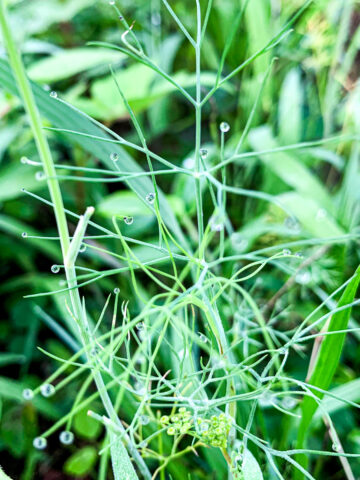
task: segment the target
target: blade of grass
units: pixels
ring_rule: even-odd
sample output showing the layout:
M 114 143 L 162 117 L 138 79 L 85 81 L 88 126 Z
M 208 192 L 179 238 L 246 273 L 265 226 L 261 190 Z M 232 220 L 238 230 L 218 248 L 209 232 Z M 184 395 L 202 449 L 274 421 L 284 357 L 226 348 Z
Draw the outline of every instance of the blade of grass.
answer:
M 341 355 L 345 341 L 346 333 L 338 333 L 340 334 L 329 335 L 325 337 L 320 348 L 314 368 L 309 381 L 310 385 L 326 390 L 330 387 L 333 378 L 339 364 Z M 317 403 L 311 396 L 306 396 L 303 401 L 301 407 L 302 417 L 298 431 L 297 448 L 302 449 L 306 441 L 306 437 L 313 417 L 318 407 Z M 338 307 L 346 306 L 354 300 L 360 281 L 360 265 L 356 271 L 351 281 L 345 290 L 339 302 Z M 328 331 L 346 330 L 351 314 L 351 307 L 334 313 L 329 323 Z M 299 454 L 298 459 L 299 463 L 306 467 L 307 463 L 307 457 L 303 454 Z M 304 478 L 300 472 L 297 472 L 295 478 L 300 480 Z M 314 390 L 314 394 L 321 398 L 323 397 L 323 393 Z

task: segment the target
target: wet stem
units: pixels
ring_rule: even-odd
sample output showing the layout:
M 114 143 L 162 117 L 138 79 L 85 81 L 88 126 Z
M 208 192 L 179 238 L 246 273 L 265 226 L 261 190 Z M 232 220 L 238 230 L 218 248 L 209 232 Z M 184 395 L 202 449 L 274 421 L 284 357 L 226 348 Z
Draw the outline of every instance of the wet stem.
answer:
M 200 155 L 202 132 L 201 133 L 202 124 L 201 85 L 201 12 L 199 0 L 196 1 L 197 7 L 197 38 L 195 47 L 196 65 L 196 102 L 195 111 L 196 115 L 195 148 L 195 168 L 196 176 L 195 180 L 196 194 L 197 217 L 198 223 L 199 253 L 200 260 L 203 260 L 202 244 L 204 232 L 203 207 L 202 202 L 200 167 Z

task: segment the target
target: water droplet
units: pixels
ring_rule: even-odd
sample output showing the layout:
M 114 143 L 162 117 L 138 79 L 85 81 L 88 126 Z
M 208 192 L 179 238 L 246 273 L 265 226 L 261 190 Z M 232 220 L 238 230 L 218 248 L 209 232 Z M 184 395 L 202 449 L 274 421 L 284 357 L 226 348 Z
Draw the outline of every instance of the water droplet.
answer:
M 52 384 L 46 383 L 47 384 L 43 384 L 40 388 L 41 394 L 45 397 L 51 397 L 55 392 L 55 388 Z
M 34 448 L 38 449 L 39 450 L 44 450 L 47 446 L 47 442 L 46 438 L 42 437 L 36 437 L 35 439 L 34 437 L 33 444 Z
M 203 343 L 207 343 L 208 342 L 208 338 L 202 333 L 199 333 L 199 337 L 200 339 Z
M 130 217 L 125 216 L 127 217 L 124 217 L 124 221 L 126 225 L 132 225 L 134 221 L 133 217 L 129 216 Z
M 157 27 L 161 25 L 161 16 L 158 12 L 154 12 L 151 17 L 151 21 L 152 25 Z
M 184 349 L 181 349 L 177 352 L 180 359 L 181 360 L 184 358 L 185 354 L 185 353 Z
M 99 348 L 96 346 L 95 346 L 91 349 L 90 354 L 92 356 L 96 356 L 99 352 Z
M 209 429 L 209 425 L 205 422 L 204 422 L 200 424 L 199 427 L 200 432 L 207 432 Z
M 73 443 L 74 439 L 74 434 L 70 431 L 62 431 L 59 436 L 59 439 L 61 443 L 65 445 L 69 445 Z
M 289 249 L 283 249 L 282 253 L 284 256 L 288 256 L 291 255 L 291 250 Z
M 339 444 L 335 442 L 332 445 L 332 450 L 336 452 L 339 452 L 341 448 Z
M 141 425 L 145 425 L 149 424 L 150 420 L 149 416 L 147 415 L 141 415 L 139 420 L 140 420 Z
M 201 157 L 203 160 L 207 158 L 208 154 L 208 150 L 203 148 L 199 150 L 201 151 L 199 152 Z
M 60 269 L 60 266 L 55 264 L 51 266 L 51 272 L 55 274 L 59 273 Z
M 291 397 L 286 397 L 282 400 L 281 405 L 282 407 L 288 410 L 292 410 L 296 405 L 297 403 L 295 399 Z
M 114 6 L 115 4 L 115 0 L 109 0 L 109 4 L 110 6 Z
M 120 21 L 124 20 L 124 17 L 121 15 L 119 15 L 119 19 Z
M 316 214 L 316 220 L 320 221 L 325 219 L 327 217 L 327 213 L 326 210 L 321 208 L 321 209 L 318 210 Z
M 142 396 L 146 393 L 146 389 L 143 383 L 139 382 L 136 382 L 134 385 L 134 389 L 138 395 Z
M 23 390 L 22 395 L 25 400 L 29 400 L 33 399 L 34 395 L 33 391 L 31 389 L 27 388 Z
M 186 158 L 183 162 L 183 167 L 187 169 L 192 170 L 195 166 L 195 162 L 193 158 L 189 157 L 190 158 Z
M 218 215 L 214 215 L 210 220 L 210 227 L 212 231 L 216 232 L 220 232 L 223 230 L 224 226 L 222 219 L 223 218 Z
M 80 253 L 84 253 L 86 251 L 87 247 L 88 246 L 84 243 L 80 246 L 79 251 Z
M 20 162 L 23 164 L 28 164 L 28 160 L 29 160 L 27 157 L 23 156 L 22 158 L 21 156 Z
M 150 193 L 146 195 L 146 201 L 151 204 L 153 204 L 155 200 L 155 195 L 154 193 Z
M 309 271 L 302 271 L 304 272 L 299 272 L 296 276 L 296 281 L 298 284 L 305 285 L 309 283 L 311 279 L 311 275 Z
M 139 443 L 139 448 L 146 448 L 148 445 L 149 444 L 145 441 L 143 441 Z
M 302 252 L 297 252 L 296 251 L 295 256 L 299 258 L 304 258 L 304 254 L 303 256 Z
M 247 250 L 246 249 L 248 245 L 248 240 L 240 233 L 236 232 L 231 235 L 231 243 L 235 251 L 236 250 L 237 252 L 241 252 L 245 250 Z
M 51 91 L 50 93 L 50 97 L 56 99 L 58 96 L 57 92 L 55 91 Z
M 119 155 L 115 152 L 114 152 L 110 154 L 110 158 L 113 162 L 117 162 L 119 159 Z
M 230 128 L 230 125 L 226 122 L 221 122 L 220 126 L 220 130 L 222 133 L 226 133 L 229 132 Z
M 145 329 L 145 325 L 144 322 L 140 322 L 136 324 L 136 329 L 139 331 L 141 331 Z
M 120 292 L 120 288 L 114 288 L 114 294 L 118 295 Z
M 287 217 L 284 222 L 285 227 L 295 233 L 299 233 L 301 229 L 299 221 L 294 217 Z
M 24 238 L 26 238 L 28 236 L 27 232 L 22 232 L 21 236 Z
M 45 175 L 44 172 L 40 171 L 39 171 L 35 173 L 35 179 L 38 181 L 43 181 L 45 179 Z
M 222 359 L 219 360 L 214 363 L 214 367 L 217 369 L 222 369 L 226 366 L 226 362 Z

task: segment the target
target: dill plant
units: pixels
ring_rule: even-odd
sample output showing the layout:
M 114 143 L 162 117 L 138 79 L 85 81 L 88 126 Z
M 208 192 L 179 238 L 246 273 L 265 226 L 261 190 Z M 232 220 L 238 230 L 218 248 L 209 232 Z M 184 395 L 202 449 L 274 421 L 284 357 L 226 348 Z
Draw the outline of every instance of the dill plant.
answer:
M 297 478 L 314 478 L 307 468 L 305 454 L 331 455 L 345 459 L 357 456 L 344 453 L 329 415 L 323 411 L 331 435 L 335 438 L 333 452 L 313 451 L 306 448 L 306 429 L 329 386 L 339 358 L 331 366 L 327 384 L 322 383 L 324 376 L 318 374 L 329 359 L 329 350 L 341 353 L 341 341 L 330 345 L 325 341 L 312 368 L 313 383 L 292 378 L 285 372 L 289 355 L 304 343 L 325 335 L 332 340 L 347 332 L 350 308 L 358 303 L 354 298 L 360 277 L 358 272 L 331 295 L 330 299 L 344 290 L 340 303 L 323 316 L 318 314 L 328 298 L 296 328 L 285 332 L 276 329 L 276 319 L 268 317 L 270 305 L 260 306 L 246 285 L 270 266 L 295 276 L 304 261 L 299 251 L 308 241 L 288 242 L 248 253 L 233 228 L 227 209 L 228 195 L 247 197 L 268 202 L 293 225 L 298 221 L 276 196 L 231 185 L 228 167 L 238 161 L 255 155 L 242 150 L 273 65 L 273 60 L 263 78 L 248 121 L 236 141 L 227 142 L 232 127 L 224 120 L 219 125 L 219 146 L 203 145 L 203 109 L 215 94 L 254 60 L 271 51 L 291 32 L 291 27 L 311 2 L 306 2 L 296 15 L 261 49 L 231 72 L 224 74 L 225 61 L 248 2 L 243 3 L 224 47 L 213 87 L 206 91 L 202 83 L 201 61 L 202 47 L 213 5 L 210 0 L 205 8 L 196 0 L 196 32 L 189 31 L 167 0 L 161 2 L 195 52 L 195 95 L 185 88 L 150 57 L 120 8 L 120 2 L 110 1 L 124 28 L 121 46 L 95 42 L 91 44 L 117 50 L 153 70 L 177 91 L 193 109 L 195 118 L 194 145 L 189 160 L 179 167 L 149 149 L 143 127 L 129 104 L 112 67 L 113 79 L 139 141 L 129 141 L 61 99 L 55 91 L 49 94 L 55 110 L 60 103 L 103 133 L 95 135 L 84 130 L 53 126 L 46 129 L 110 146 L 112 150 L 103 169 L 54 164 L 32 91 L 10 32 L 2 1 L 0 19 L 9 58 L 30 122 L 41 160 L 22 159 L 27 166 L 43 168 L 36 174 L 39 181 L 47 181 L 50 200 L 28 193 L 32 197 L 53 207 L 64 264 L 50 267 L 54 274 L 65 273 L 66 285 L 55 292 L 29 295 L 33 300 L 42 295 L 66 293 L 68 297 L 67 310 L 70 327 L 81 347 L 69 360 L 57 359 L 62 365 L 37 390 L 24 389 L 24 400 L 31 401 L 35 395 L 52 396 L 75 379 L 82 378 L 83 382 L 70 412 L 34 441 L 34 448 L 47 449 L 47 438 L 57 431 L 62 445 L 71 445 L 76 439 L 71 429 L 74 416 L 100 397 L 103 407 L 103 412 L 88 411 L 88 415 L 103 425 L 106 432 L 101 454 L 99 479 L 107 479 L 107 462 L 111 459 L 114 478 L 120 480 L 180 478 L 191 478 L 191 472 L 178 471 L 178 460 L 187 455 L 202 456 L 209 468 L 218 468 L 218 478 L 262 480 L 265 463 L 269 478 L 284 479 L 290 464 Z M 92 221 L 96 209 L 89 207 L 80 215 L 65 209 L 59 181 L 78 181 L 77 173 L 82 173 L 84 182 L 122 182 L 137 194 L 156 220 L 156 241 L 143 241 L 127 234 L 126 227 L 137 223 L 125 209 L 112 217 L 111 228 Z M 179 176 L 195 191 L 196 223 L 185 234 L 158 183 L 161 175 Z M 97 319 L 91 316 L 80 290 L 90 284 L 122 273 L 128 273 L 135 300 L 124 298 L 118 287 L 109 295 Z M 272 446 L 273 434 L 264 439 L 257 434 L 256 421 L 262 418 L 262 410 L 270 407 L 284 415 L 283 428 L 299 428 L 298 449 L 287 448 L 291 443 L 283 431 L 284 450 Z M 108 255 L 118 267 L 100 271 L 77 265 L 78 256 L 87 249 L 96 255 Z M 127 167 L 124 149 L 142 152 L 147 162 L 147 170 Z M 310 147 L 343 140 L 334 138 L 270 149 L 263 154 Z M 69 235 L 67 215 L 77 220 L 76 233 Z M 148 296 L 143 282 L 149 282 L 156 287 L 158 294 Z M 329 332 L 312 332 L 332 317 Z M 138 246 L 152 253 L 153 259 L 143 260 Z M 110 308 L 112 321 L 109 329 L 103 324 Z M 89 396 L 87 392 L 94 381 L 97 391 Z M 118 242 L 118 249 L 111 249 L 109 240 Z M 211 212 L 204 208 L 205 198 L 211 205 Z M 48 315 L 38 307 L 34 307 L 40 316 Z M 126 420 L 120 417 L 119 412 L 125 412 Z M 68 366 L 77 367 L 69 374 Z M 357 408 L 357 403 L 344 400 Z M 61 169 L 72 174 L 57 173 Z M 335 238 L 334 243 L 347 240 Z

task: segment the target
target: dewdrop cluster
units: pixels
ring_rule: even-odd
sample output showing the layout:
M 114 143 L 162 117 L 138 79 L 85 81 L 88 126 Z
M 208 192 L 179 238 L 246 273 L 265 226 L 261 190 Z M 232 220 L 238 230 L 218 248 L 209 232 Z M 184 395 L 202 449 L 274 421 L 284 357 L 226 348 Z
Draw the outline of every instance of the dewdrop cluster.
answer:
M 209 419 L 198 418 L 197 422 L 200 438 L 206 443 L 212 446 L 222 448 L 227 448 L 227 439 L 230 431 L 231 425 L 231 419 L 222 413 L 218 416 L 214 415 Z
M 167 434 L 172 436 L 181 434 L 182 435 L 189 433 L 192 427 L 192 423 L 191 412 L 186 409 L 185 407 L 181 407 L 178 411 L 178 413 L 170 417 L 166 416 L 161 417 L 160 422 L 163 426 L 167 426 Z

